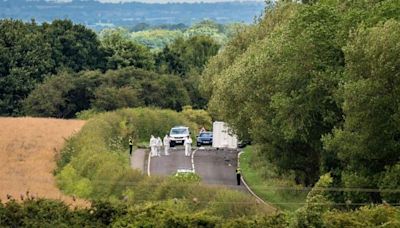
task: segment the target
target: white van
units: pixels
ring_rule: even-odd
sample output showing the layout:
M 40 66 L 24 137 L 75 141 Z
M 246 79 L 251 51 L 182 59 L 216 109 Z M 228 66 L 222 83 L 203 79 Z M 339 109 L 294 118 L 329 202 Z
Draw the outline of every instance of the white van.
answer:
M 184 140 L 188 137 L 190 137 L 190 132 L 188 127 L 182 126 L 177 126 L 172 128 L 171 129 L 169 135 L 170 142 L 170 146 L 173 147 L 180 144 L 182 145 L 184 144 Z
M 225 122 L 221 122 L 217 121 L 213 123 L 213 136 L 212 147 L 217 148 L 224 148 L 237 149 L 238 145 L 238 141 L 237 137 Z

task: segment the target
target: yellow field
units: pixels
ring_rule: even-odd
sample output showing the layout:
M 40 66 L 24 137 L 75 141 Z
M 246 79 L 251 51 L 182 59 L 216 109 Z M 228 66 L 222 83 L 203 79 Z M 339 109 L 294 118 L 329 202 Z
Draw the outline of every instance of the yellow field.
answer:
M 44 118 L 0 118 L 0 198 L 3 202 L 7 200 L 7 193 L 18 200 L 28 191 L 31 196 L 55 199 L 60 199 L 69 204 L 76 205 L 86 205 L 84 201 L 78 200 L 74 202 L 71 197 L 64 196 L 56 186 L 53 171 L 56 166 L 55 157 L 60 151 L 66 138 L 79 131 L 86 122 L 77 120 L 64 120 Z

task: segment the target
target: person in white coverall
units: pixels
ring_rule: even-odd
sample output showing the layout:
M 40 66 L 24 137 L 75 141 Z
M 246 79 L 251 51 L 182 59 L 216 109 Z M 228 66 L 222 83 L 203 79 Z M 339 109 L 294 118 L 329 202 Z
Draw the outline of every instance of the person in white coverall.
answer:
M 190 156 L 191 152 L 191 148 L 192 140 L 189 135 L 185 140 L 184 142 L 185 148 L 185 156 Z
M 163 138 L 164 151 L 166 156 L 170 155 L 169 154 L 170 140 L 168 135 L 164 135 L 166 136 Z
M 162 141 L 160 137 L 157 137 L 156 142 L 157 152 L 157 156 L 161 156 L 161 152 L 162 146 L 163 145 Z
M 151 149 L 150 156 L 152 157 L 156 156 L 156 139 L 152 134 L 151 136 L 149 145 Z

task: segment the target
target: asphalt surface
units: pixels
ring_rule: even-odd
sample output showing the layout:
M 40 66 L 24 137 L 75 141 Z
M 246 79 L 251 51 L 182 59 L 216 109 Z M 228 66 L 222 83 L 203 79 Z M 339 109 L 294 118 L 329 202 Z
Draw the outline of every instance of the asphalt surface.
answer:
M 166 176 L 171 175 L 177 172 L 178 169 L 192 169 L 191 157 L 186 157 L 184 154 L 184 147 L 182 146 L 178 146 L 171 148 L 169 151 L 170 155 L 166 156 L 164 155 L 164 151 L 162 151 L 162 156 L 160 157 L 152 157 L 151 159 L 150 172 L 152 176 L 155 175 Z
M 242 183 L 239 187 L 237 184 L 236 173 L 237 163 L 237 159 L 238 151 L 236 150 L 222 149 L 218 150 L 211 148 L 204 147 L 206 149 L 200 149 L 195 153 L 194 160 L 195 170 L 197 174 L 201 176 L 203 182 L 207 184 L 214 185 L 219 185 L 231 188 L 238 190 L 247 192 L 247 190 Z
M 133 154 L 130 159 L 131 165 L 131 166 L 133 169 L 137 169 L 143 172 L 145 172 L 145 168 L 146 152 L 144 149 L 138 149 L 134 151 L 133 150 Z
M 247 192 L 247 190 L 243 185 L 237 186 L 236 173 L 235 171 L 237 166 L 237 157 L 238 151 L 223 149 L 218 150 L 208 147 L 203 148 L 197 150 L 193 158 L 195 171 L 202 179 L 202 183 L 213 185 L 219 185 Z M 151 175 L 159 175 L 164 176 L 176 173 L 178 169 L 187 169 L 192 170 L 192 162 L 191 157 L 184 157 L 184 148 L 181 146 L 171 148 L 169 156 L 153 157 L 151 159 L 150 171 Z

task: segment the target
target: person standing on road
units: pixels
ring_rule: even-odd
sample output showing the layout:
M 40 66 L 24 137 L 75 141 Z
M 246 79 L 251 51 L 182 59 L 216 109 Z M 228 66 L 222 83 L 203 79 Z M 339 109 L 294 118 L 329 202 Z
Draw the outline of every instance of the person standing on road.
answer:
M 168 135 L 164 135 L 166 136 L 163 138 L 164 151 L 166 156 L 170 155 L 169 154 L 170 140 Z
M 149 145 L 151 149 L 150 156 L 152 157 L 156 156 L 156 139 L 152 134 L 151 136 Z
M 185 156 L 190 156 L 191 154 L 191 148 L 192 140 L 189 135 L 188 137 L 187 135 L 187 137 L 184 142 L 185 148 Z
M 237 185 L 240 185 L 241 183 L 241 169 L 238 167 L 236 170 Z
M 163 144 L 161 138 L 159 137 L 157 137 L 156 142 L 157 152 L 157 156 L 159 156 L 160 158 L 161 154 L 161 149 Z
M 130 156 L 132 156 L 133 142 L 132 137 L 129 137 L 129 152 Z

